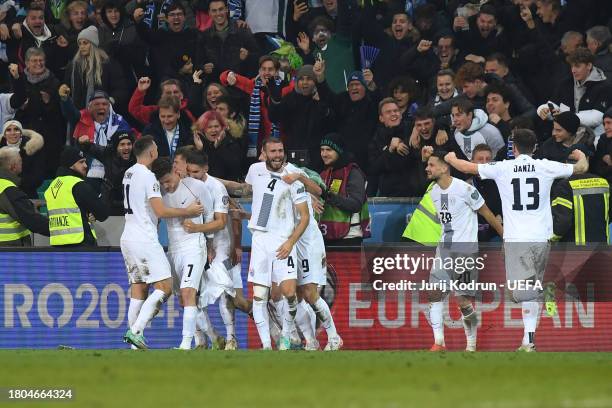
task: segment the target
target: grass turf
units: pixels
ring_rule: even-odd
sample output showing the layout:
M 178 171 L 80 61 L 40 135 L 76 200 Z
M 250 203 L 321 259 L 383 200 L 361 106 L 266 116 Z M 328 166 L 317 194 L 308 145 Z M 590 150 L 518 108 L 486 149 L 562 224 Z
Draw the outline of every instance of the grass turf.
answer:
M 334 353 L 240 351 L 234 352 L 156 350 L 144 352 L 124 350 L 1 350 L 0 387 L 8 387 L 29 388 L 72 387 L 75 400 L 58 405 L 41 401 L 0 403 L 4 406 L 25 407 L 64 406 L 87 407 L 268 407 L 398 407 L 509 408 L 612 407 L 612 353 L 488 353 L 368 352 L 343 351 Z M 0 401 L 6 401 L 4 394 Z

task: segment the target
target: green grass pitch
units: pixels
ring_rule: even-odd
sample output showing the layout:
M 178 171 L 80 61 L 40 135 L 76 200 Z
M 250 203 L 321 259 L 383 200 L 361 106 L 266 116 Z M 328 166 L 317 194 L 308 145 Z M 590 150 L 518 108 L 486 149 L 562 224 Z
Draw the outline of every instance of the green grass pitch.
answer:
M 75 398 L 70 402 L 0 402 L 0 406 L 27 407 L 182 407 L 330 407 L 335 408 L 352 407 L 539 408 L 605 408 L 612 407 L 612 353 L 457 353 L 342 351 L 334 353 L 239 351 L 235 352 L 158 350 L 143 352 L 124 350 L 1 350 L 0 387 L 26 388 L 72 387 Z

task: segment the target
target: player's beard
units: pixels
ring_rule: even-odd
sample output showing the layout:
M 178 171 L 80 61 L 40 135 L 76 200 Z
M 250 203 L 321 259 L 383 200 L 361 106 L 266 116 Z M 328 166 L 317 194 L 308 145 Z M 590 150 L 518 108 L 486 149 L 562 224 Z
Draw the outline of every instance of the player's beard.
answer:
M 270 170 L 277 172 L 281 170 L 282 169 L 284 164 L 284 160 L 281 159 L 280 161 L 273 161 L 269 159 L 266 159 L 266 164 Z

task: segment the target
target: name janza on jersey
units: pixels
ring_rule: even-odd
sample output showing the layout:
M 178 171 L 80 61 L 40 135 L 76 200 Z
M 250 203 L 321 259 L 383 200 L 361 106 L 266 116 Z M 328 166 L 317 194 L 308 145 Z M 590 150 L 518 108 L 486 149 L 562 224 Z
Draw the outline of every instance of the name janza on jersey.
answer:
M 520 172 L 535 172 L 535 165 L 533 164 L 523 164 L 519 165 L 515 164 L 514 167 L 514 171 L 515 173 Z

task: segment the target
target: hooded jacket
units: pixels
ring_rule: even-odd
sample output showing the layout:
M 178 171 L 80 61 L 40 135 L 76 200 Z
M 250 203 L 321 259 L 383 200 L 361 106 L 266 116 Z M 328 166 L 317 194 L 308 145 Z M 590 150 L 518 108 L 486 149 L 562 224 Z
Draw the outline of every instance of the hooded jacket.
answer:
M 561 83 L 558 88 L 558 92 L 554 101 L 559 104 L 564 104 L 569 107 L 571 111 L 576 113 L 579 118 L 582 125 L 594 128 L 600 125 L 603 120 L 603 114 L 612 104 L 612 83 L 606 77 L 602 70 L 594 66 L 587 78 L 581 83 L 577 82 L 571 77 Z
M 22 160 L 22 168 L 21 189 L 31 198 L 38 198 L 36 190 L 42 183 L 45 178 L 45 173 L 46 167 L 45 158 L 42 150 L 44 145 L 44 140 L 42 135 L 32 130 L 27 129 L 23 129 L 21 140 L 19 145 L 20 153 Z M 0 148 L 8 145 L 7 141 L 3 134 L 0 137 Z
M 494 126 L 488 123 L 488 115 L 482 109 L 474 109 L 472 122 L 468 130 L 463 132 L 455 130 L 454 135 L 455 141 L 467 159 L 471 160 L 474 147 L 483 143 L 488 145 L 492 150 L 493 157 L 495 157 L 498 151 L 505 146 L 503 138 L 499 130 Z

